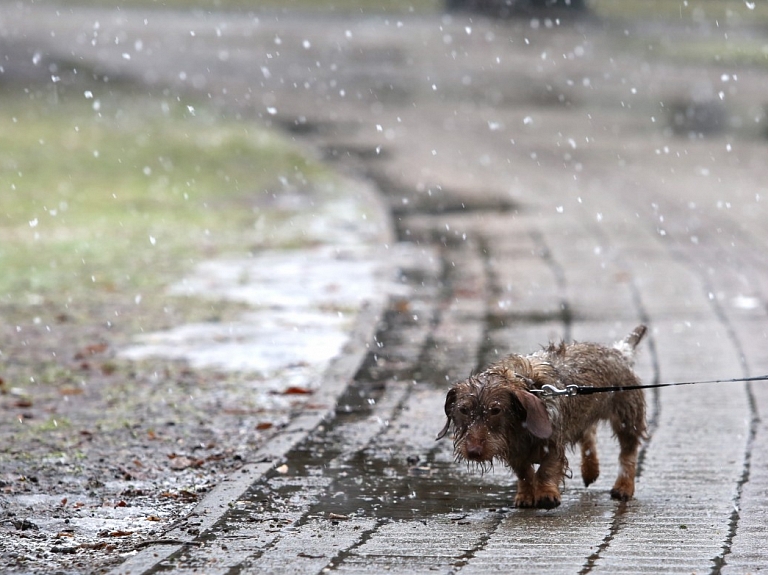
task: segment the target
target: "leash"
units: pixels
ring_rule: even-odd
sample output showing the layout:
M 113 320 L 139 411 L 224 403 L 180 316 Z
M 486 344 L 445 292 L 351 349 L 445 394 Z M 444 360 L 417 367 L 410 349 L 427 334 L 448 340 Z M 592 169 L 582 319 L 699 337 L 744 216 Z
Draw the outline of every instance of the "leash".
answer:
M 750 382 L 755 381 L 768 381 L 768 374 L 764 375 L 742 378 L 723 379 L 677 382 L 660 383 L 643 385 L 621 386 L 599 387 L 572 385 L 568 385 L 563 388 L 559 388 L 549 384 L 545 384 L 539 389 L 530 389 L 529 391 L 541 398 L 557 397 L 561 396 L 568 397 L 572 397 L 578 395 L 588 395 L 598 393 L 617 392 L 665 387 L 714 383 Z M 529 379 L 518 375 L 518 376 L 532 383 Z

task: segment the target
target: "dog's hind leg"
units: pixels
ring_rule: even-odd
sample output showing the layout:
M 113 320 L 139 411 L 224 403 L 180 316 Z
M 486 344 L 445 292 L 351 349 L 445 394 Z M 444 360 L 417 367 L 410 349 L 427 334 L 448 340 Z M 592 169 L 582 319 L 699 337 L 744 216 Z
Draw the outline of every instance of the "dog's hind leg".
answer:
M 631 499 L 634 495 L 638 453 L 641 441 L 646 435 L 645 402 L 641 391 L 629 391 L 624 393 L 611 418 L 611 425 L 620 445 L 619 464 L 619 473 L 611 492 L 612 498 L 624 501 Z
M 626 423 L 617 423 L 615 419 L 612 423 L 614 431 L 619 442 L 620 447 L 619 462 L 619 473 L 615 483 L 610 493 L 612 498 L 618 500 L 627 501 L 633 497 L 635 488 L 635 478 L 637 466 L 637 457 L 640 444 L 640 436 L 636 431 L 627 428 Z
M 599 476 L 599 461 L 597 452 L 596 431 L 596 424 L 586 430 L 580 441 L 581 453 L 581 473 L 585 486 L 588 486 L 596 481 Z

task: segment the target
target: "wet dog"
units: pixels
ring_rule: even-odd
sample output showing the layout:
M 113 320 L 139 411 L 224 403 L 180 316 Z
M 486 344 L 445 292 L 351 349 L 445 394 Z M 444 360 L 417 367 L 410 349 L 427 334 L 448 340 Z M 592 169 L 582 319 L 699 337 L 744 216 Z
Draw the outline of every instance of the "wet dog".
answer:
M 510 355 L 479 373 L 457 383 L 448 391 L 445 404 L 446 424 L 437 439 L 444 437 L 452 427 L 454 434 L 454 449 L 457 461 L 464 460 L 486 471 L 497 460 L 509 466 L 518 477 L 515 507 L 555 508 L 561 501 L 559 488 L 568 472 L 566 447 L 581 444 L 581 474 L 586 487 L 599 477 L 599 464 L 596 446 L 596 429 L 599 421 L 609 421 L 620 446 L 619 473 L 611 492 L 613 499 L 627 500 L 633 497 L 639 444 L 646 434 L 645 401 L 642 390 L 637 390 L 542 398 L 531 392 L 547 384 L 560 388 L 570 385 L 602 387 L 639 385 L 640 381 L 632 370 L 636 347 L 646 333 L 646 327 L 640 324 L 630 335 L 610 348 L 592 343 L 555 344 L 530 355 Z

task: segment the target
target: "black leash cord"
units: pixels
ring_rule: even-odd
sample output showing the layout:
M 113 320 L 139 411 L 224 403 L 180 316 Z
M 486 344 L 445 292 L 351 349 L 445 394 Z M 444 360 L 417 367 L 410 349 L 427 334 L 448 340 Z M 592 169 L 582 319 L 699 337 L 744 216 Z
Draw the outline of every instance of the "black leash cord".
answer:
M 714 383 L 750 382 L 753 381 L 768 381 L 768 374 L 764 375 L 743 378 L 721 379 L 694 381 L 661 383 L 629 386 L 620 386 L 600 387 L 569 385 L 564 388 L 560 388 L 550 385 L 545 385 L 540 389 L 533 389 L 529 390 L 540 397 L 587 395 L 596 393 L 617 392 L 665 387 Z

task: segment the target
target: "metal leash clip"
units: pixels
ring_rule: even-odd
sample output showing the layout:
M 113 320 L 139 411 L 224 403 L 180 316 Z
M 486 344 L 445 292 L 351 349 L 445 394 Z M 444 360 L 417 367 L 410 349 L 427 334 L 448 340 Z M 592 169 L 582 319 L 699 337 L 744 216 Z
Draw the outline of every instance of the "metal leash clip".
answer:
M 533 393 L 542 398 L 546 398 L 560 396 L 572 397 L 577 395 L 578 393 L 579 386 L 575 385 L 568 385 L 564 388 L 558 388 L 550 384 L 545 384 L 539 389 L 531 389 L 530 392 Z

